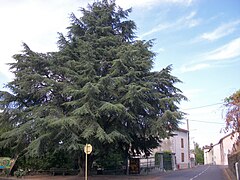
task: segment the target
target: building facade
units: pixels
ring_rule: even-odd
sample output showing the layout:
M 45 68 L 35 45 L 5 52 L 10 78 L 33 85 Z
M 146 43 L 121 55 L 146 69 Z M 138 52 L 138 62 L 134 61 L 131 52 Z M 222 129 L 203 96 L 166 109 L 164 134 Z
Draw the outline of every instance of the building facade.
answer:
M 190 166 L 190 156 L 189 137 L 189 131 L 184 129 L 177 129 L 179 130 L 175 131 L 173 136 L 165 139 L 163 139 L 161 144 L 158 148 L 154 149 L 153 154 L 158 153 L 169 152 L 174 154 L 175 156 L 174 155 L 175 160 L 173 160 L 174 164 L 173 165 L 173 169 L 182 169 L 189 168 Z
M 204 164 L 209 164 L 224 165 L 228 165 L 228 155 L 232 153 L 232 151 L 234 151 L 236 141 L 239 135 L 238 133 L 231 133 L 227 135 L 220 139 L 218 143 L 213 145 L 212 143 L 210 146 L 205 146 L 204 149 Z

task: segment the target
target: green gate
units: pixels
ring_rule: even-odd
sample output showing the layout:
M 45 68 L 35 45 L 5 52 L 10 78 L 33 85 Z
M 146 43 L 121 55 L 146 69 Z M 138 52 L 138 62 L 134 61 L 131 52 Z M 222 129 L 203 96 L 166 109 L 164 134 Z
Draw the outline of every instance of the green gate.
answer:
M 163 168 L 166 170 L 172 170 L 172 154 L 170 153 L 163 153 Z

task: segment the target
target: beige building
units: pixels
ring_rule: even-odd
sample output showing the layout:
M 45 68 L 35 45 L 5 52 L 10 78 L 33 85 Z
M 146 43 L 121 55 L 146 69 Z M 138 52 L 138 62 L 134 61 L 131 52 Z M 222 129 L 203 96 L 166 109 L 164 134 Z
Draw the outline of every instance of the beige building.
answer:
M 213 145 L 212 143 L 210 146 L 205 146 L 204 149 L 204 164 L 209 164 L 224 165 L 228 165 L 228 154 L 231 154 L 234 149 L 234 145 L 238 137 L 238 133 L 231 133 L 227 135 L 220 139 L 218 143 Z
M 189 135 L 189 131 L 184 129 L 178 129 L 178 130 L 174 132 L 174 136 L 169 138 L 164 139 L 161 144 L 158 148 L 154 149 L 153 154 L 157 153 L 161 153 L 167 151 L 171 152 L 171 153 L 175 154 L 174 165 L 174 169 L 182 169 L 189 168 L 190 166 L 190 158 Z

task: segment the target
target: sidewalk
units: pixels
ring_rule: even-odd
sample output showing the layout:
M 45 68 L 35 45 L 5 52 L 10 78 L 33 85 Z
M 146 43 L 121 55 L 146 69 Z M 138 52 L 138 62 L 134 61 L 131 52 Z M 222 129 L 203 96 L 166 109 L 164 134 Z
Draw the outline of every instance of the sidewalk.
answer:
M 118 180 L 136 180 L 138 179 L 153 180 L 158 178 L 159 174 L 150 174 L 148 175 L 127 175 L 100 175 L 88 176 L 88 180 L 113 180 L 111 179 Z M 37 176 L 24 176 L 23 179 L 30 180 L 84 180 L 85 178 L 86 177 L 80 176 L 52 176 L 48 175 L 44 176 L 39 176 L 35 175 Z M 4 177 L 0 177 L 0 180 L 18 180 L 23 178 L 7 177 L 9 178 Z
M 129 180 L 138 180 L 136 179 L 143 180 L 155 180 L 159 179 L 159 176 L 168 172 L 169 171 L 165 172 L 158 170 L 151 170 L 153 171 L 146 172 L 142 172 L 142 174 L 132 175 L 90 175 L 88 176 L 88 180 Z M 49 174 L 50 175 L 44 174 L 46 175 L 43 174 L 39 175 L 28 175 L 21 178 L 17 178 L 12 176 L 10 177 L 1 177 L 0 175 L 0 180 L 17 180 L 21 179 L 32 180 L 85 180 L 85 178 L 84 176 L 74 175 L 68 175 L 64 176 L 60 175 L 53 176 Z
M 236 178 L 236 176 L 232 173 L 234 172 L 231 172 L 229 168 L 225 168 L 227 169 L 224 169 L 224 173 L 227 178 L 227 180 L 235 180 Z
M 170 171 L 168 172 L 150 172 L 149 174 L 133 175 L 90 175 L 88 176 L 88 180 L 144 180 L 159 180 L 162 175 L 167 174 L 172 172 Z M 8 178 L 4 177 L 0 177 L 0 180 L 17 180 L 21 179 L 30 180 L 85 180 L 85 177 L 83 176 L 60 176 L 42 175 L 36 175 L 32 176 L 25 176 L 22 178 L 10 177 Z M 226 180 L 232 180 L 236 179 L 236 178 L 232 172 L 227 168 L 223 169 L 224 176 L 226 177 Z
M 136 175 L 90 175 L 88 176 L 88 180 L 128 180 L 155 180 L 159 179 L 159 176 L 168 172 L 156 171 L 152 171 L 152 172 Z M 11 177 L 0 177 L 0 180 L 17 180 L 21 179 L 32 180 L 85 180 L 85 177 L 83 176 L 74 175 L 74 176 L 69 175 L 65 176 L 59 175 L 55 176 L 49 175 L 34 175 L 32 176 L 25 176 L 21 178 Z

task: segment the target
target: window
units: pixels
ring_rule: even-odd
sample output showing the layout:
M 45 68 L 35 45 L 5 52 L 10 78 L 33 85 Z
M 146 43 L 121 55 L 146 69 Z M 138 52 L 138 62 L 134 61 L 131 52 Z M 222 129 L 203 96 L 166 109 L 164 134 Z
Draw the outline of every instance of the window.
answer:
M 181 140 L 181 148 L 184 148 L 184 141 L 182 137 Z
M 181 162 L 184 162 L 184 153 L 181 153 Z

